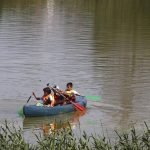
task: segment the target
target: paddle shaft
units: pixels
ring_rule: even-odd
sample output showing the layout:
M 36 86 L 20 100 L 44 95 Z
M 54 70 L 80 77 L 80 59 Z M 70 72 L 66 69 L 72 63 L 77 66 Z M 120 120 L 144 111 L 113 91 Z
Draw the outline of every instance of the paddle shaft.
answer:
M 32 96 L 30 96 L 27 101 L 27 103 L 28 103 Z
M 82 111 L 86 109 L 81 105 L 77 103 L 75 103 L 71 101 L 69 102 L 71 103 L 78 109 Z M 55 91 L 61 96 L 68 101 L 70 100 L 67 98 L 62 94 L 58 91 L 52 87 L 49 88 L 51 88 Z
M 70 99 L 67 98 L 62 94 L 54 88 L 49 86 L 51 88 L 55 91 L 61 96 L 68 101 Z

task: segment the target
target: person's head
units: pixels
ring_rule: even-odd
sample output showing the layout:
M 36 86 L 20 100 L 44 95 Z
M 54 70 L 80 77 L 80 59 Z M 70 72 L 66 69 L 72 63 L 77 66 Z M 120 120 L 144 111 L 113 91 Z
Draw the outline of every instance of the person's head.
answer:
M 74 83 L 70 82 L 68 84 L 67 82 L 66 88 L 67 86 L 67 90 L 72 90 L 73 86 L 73 84 Z
M 51 91 L 49 87 L 47 87 L 43 89 L 44 95 L 45 96 L 49 95 L 50 93 L 51 95 Z

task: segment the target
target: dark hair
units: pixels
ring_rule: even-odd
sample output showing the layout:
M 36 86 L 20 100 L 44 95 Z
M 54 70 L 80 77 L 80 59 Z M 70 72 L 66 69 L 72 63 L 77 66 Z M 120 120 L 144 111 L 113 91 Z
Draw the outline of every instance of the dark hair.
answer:
M 43 91 L 49 93 L 47 94 L 51 94 L 51 91 L 49 87 L 47 87 L 43 89 Z
M 66 86 L 69 87 L 67 86 L 73 87 L 73 83 L 71 82 L 69 82 L 69 84 L 68 82 Z

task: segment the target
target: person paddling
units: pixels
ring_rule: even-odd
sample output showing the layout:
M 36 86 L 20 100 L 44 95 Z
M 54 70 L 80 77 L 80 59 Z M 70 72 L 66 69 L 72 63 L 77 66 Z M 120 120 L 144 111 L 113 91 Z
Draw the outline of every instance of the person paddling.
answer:
M 81 95 L 76 91 L 73 89 L 73 84 L 74 83 L 70 82 L 68 84 L 67 82 L 65 93 L 68 95 L 79 95 L 77 96 Z
M 44 95 L 41 97 L 36 97 L 35 93 L 33 91 L 33 96 L 34 96 L 36 100 L 40 100 L 40 103 L 44 105 L 48 105 L 52 107 L 54 106 L 55 102 L 54 96 L 55 95 L 51 94 L 51 91 L 49 87 L 47 87 L 43 89 Z
M 80 94 L 78 92 L 73 89 L 73 84 L 74 83 L 70 82 L 66 84 L 66 88 L 65 92 L 62 93 L 67 97 L 68 101 L 65 103 L 69 104 L 70 102 L 69 101 L 75 102 L 76 98 L 75 96 L 77 95 L 78 97 Z

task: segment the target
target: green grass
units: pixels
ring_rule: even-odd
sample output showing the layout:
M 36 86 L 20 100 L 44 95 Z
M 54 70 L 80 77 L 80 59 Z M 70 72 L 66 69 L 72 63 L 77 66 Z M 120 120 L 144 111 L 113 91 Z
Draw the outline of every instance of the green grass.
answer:
M 149 129 L 147 124 L 145 122 L 145 128 L 142 133 L 137 133 L 136 129 L 134 127 L 127 132 L 121 133 L 117 133 L 119 132 L 115 131 L 117 137 L 114 143 L 110 142 L 111 141 L 104 136 L 97 135 L 93 135 L 89 136 L 84 131 L 80 137 L 76 137 L 73 132 L 72 133 L 71 127 L 67 128 L 63 128 L 54 132 L 53 132 L 49 135 L 45 136 L 35 135 L 36 139 L 36 143 L 34 145 L 26 142 L 23 136 L 23 132 L 21 128 L 18 129 L 13 125 L 8 124 L 6 120 L 3 125 L 0 126 L 0 150 L 52 150 L 150 150 L 150 129 Z

